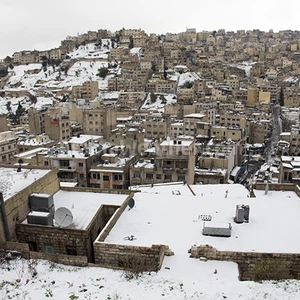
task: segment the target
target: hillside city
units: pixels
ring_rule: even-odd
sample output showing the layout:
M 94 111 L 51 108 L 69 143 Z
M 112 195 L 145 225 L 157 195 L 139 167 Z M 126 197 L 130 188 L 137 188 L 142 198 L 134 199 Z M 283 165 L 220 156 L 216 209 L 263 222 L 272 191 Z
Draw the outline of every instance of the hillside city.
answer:
M 213 32 L 198 32 L 192 28 L 178 34 L 149 35 L 140 29 L 122 29 L 114 33 L 101 29 L 76 36 L 69 36 L 61 42 L 60 47 L 46 51 L 20 51 L 1 60 L 1 138 L 0 158 L 2 164 L 16 163 L 20 160 L 32 166 L 60 167 L 59 176 L 62 181 L 75 183 L 79 186 L 103 188 L 125 189 L 132 185 L 185 181 L 189 183 L 211 183 L 244 182 L 256 174 L 256 180 L 264 181 L 293 182 L 298 180 L 297 171 L 291 168 L 291 159 L 286 157 L 282 160 L 290 166 L 280 169 L 281 156 L 296 156 L 300 153 L 298 111 L 299 104 L 300 32 L 296 31 L 264 32 L 259 30 L 230 32 L 221 29 Z M 268 164 L 260 173 L 256 173 L 264 162 Z
M 188 28 L 182 33 L 148 34 L 143 29 L 124 29 L 114 32 L 104 29 L 66 37 L 57 48 L 46 50 L 25 50 L 14 53 L 0 60 L 0 273 L 4 279 L 0 283 L 0 296 L 4 299 L 32 299 L 47 297 L 58 299 L 139 299 L 142 293 L 148 299 L 298 299 L 300 258 L 300 240 L 295 238 L 300 230 L 299 216 L 300 178 L 300 31 L 287 30 L 276 32 L 272 30 L 204 31 Z M 78 276 L 69 276 L 76 271 Z

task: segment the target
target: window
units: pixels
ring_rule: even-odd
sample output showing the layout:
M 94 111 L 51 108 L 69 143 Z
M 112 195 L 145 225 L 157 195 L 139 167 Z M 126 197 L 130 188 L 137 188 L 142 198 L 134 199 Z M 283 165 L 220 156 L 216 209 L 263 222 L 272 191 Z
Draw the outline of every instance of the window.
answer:
M 43 251 L 44 253 L 55 254 L 54 246 L 51 244 L 44 244 L 43 247 Z
M 171 181 L 172 179 L 172 175 L 166 174 L 164 176 L 165 181 Z
M 83 163 L 79 163 L 79 165 L 78 163 L 79 167 L 83 167 Z
M 70 164 L 68 160 L 61 160 L 60 159 L 59 164 L 61 167 L 66 167 L 70 166 Z
M 44 161 L 44 166 L 48 166 L 49 164 L 49 162 L 48 161 Z
M 75 256 L 77 255 L 77 251 L 76 246 L 66 246 L 66 254 L 69 255 L 75 255 Z
M 152 180 L 153 178 L 153 174 L 147 173 L 146 174 L 146 179 L 148 180 Z
M 133 173 L 133 177 L 136 178 L 140 178 L 140 173 L 135 173 L 137 172 Z
M 108 175 L 103 175 L 103 181 L 109 181 L 110 180 Z
M 95 173 L 93 173 L 92 176 L 93 179 L 96 179 L 97 178 L 97 174 Z
M 36 252 L 37 250 L 37 246 L 36 242 L 28 242 L 30 252 L 31 251 L 32 251 Z
M 114 175 L 114 180 L 117 181 L 121 181 L 123 178 L 122 174 L 114 174 L 113 177 Z
M 156 174 L 156 178 L 157 180 L 161 180 L 162 179 L 162 175 L 160 174 Z

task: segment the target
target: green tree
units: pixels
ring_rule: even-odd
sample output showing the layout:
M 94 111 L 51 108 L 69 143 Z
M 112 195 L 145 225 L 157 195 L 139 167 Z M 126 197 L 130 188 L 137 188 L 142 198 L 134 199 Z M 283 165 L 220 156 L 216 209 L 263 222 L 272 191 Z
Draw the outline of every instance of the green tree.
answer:
M 103 67 L 99 69 L 98 68 L 98 72 L 97 76 L 98 76 L 104 79 L 108 73 L 108 68 Z
M 133 37 L 131 36 L 128 38 L 130 39 L 129 44 L 128 48 L 129 46 L 129 49 L 132 49 L 134 46 Z
M 6 56 L 4 59 L 4 61 L 6 64 L 10 64 L 12 62 L 12 58 L 10 56 Z
M 7 101 L 6 106 L 7 111 L 10 113 L 11 111 L 11 101 Z
M 0 78 L 3 77 L 4 77 L 8 74 L 8 70 L 7 67 L 4 67 L 0 68 Z
M 284 106 L 284 92 L 282 87 L 281 86 L 279 97 L 279 102 L 281 106 Z
M 183 84 L 183 88 L 185 88 L 189 89 L 193 87 L 193 82 L 191 81 L 187 81 Z
M 157 95 L 155 93 L 151 92 L 150 96 L 150 100 L 153 104 L 156 100 L 157 98 Z

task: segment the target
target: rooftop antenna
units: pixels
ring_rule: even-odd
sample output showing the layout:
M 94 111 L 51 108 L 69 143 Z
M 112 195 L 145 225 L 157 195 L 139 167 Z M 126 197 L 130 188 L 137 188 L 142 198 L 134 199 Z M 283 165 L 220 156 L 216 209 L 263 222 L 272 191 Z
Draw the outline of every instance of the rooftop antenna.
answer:
M 73 220 L 73 216 L 71 211 L 67 208 L 65 207 L 61 207 L 57 209 L 54 214 L 55 223 L 60 227 L 66 227 L 72 224 Z

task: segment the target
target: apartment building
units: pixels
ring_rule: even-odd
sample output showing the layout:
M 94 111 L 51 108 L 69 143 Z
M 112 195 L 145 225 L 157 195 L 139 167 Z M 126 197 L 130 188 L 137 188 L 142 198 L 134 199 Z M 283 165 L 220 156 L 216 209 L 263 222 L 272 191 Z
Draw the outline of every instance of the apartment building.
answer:
M 153 184 L 165 182 L 186 182 L 191 184 L 194 182 L 195 158 L 195 145 L 194 140 L 182 139 L 172 139 L 168 138 L 165 141 L 156 145 L 155 149 L 156 157 L 149 160 L 141 159 L 132 166 L 130 168 L 130 181 L 131 185 L 148 184 Z
M 89 108 L 83 109 L 83 130 L 85 134 L 100 135 L 104 137 L 105 139 L 109 139 L 112 130 L 116 128 L 116 110 L 108 107 L 101 106 L 97 108 Z
M 89 186 L 89 171 L 92 165 L 100 162 L 101 156 L 111 146 L 102 141 L 102 137 L 87 135 L 79 135 L 81 136 L 74 137 L 65 143 L 61 143 L 59 147 L 51 147 L 43 159 L 44 166 L 49 168 L 56 167 L 59 169 L 58 176 L 61 182 L 71 182 L 80 186 Z
M 143 155 L 144 151 L 144 131 L 136 128 L 128 127 L 130 128 L 117 127 L 116 129 L 112 130 L 110 138 L 110 144 L 113 146 L 125 146 L 127 151 L 129 155 L 133 155 L 138 154 Z
M 39 61 L 39 52 L 37 51 L 23 51 L 19 52 L 15 52 L 13 55 L 13 62 L 16 64 L 27 64 L 34 63 Z
M 205 150 L 201 154 L 198 158 L 198 162 L 197 162 L 199 169 L 206 170 L 224 170 L 221 172 L 225 172 L 225 182 L 227 182 L 230 173 L 237 163 L 238 159 L 237 155 L 240 155 L 237 150 L 237 146 L 235 142 L 231 141 L 225 141 L 214 139 L 212 139 L 207 145 Z
M 132 163 L 136 160 L 136 156 L 126 156 L 127 151 L 125 146 L 115 146 L 110 149 L 110 152 L 102 155 L 100 164 L 98 164 L 90 169 L 90 186 L 95 188 L 106 189 L 128 189 L 130 183 L 129 176 L 129 168 Z
M 3 114 L 4 115 L 0 115 L 0 132 L 6 131 L 8 130 L 7 117 L 7 116 Z
M 0 132 L 0 163 L 4 164 L 9 163 L 11 159 L 13 159 L 14 156 L 17 152 L 17 139 L 16 139 L 13 131 L 2 131 L 4 132 Z
M 147 96 L 145 92 L 127 92 L 121 91 L 118 98 L 117 105 L 121 107 L 127 107 L 131 109 L 138 109 L 142 104 L 146 97 Z
M 96 81 L 92 81 L 90 82 L 86 82 L 79 86 L 72 86 L 72 97 L 76 99 L 83 99 L 90 100 L 94 100 L 97 95 L 98 95 L 99 89 L 98 82 Z
M 207 118 L 205 114 L 195 113 L 193 114 L 189 114 L 184 116 L 183 121 L 183 127 L 184 131 L 183 134 L 185 135 L 194 136 L 194 138 L 197 134 L 197 123 L 200 122 L 206 122 L 207 120 Z

